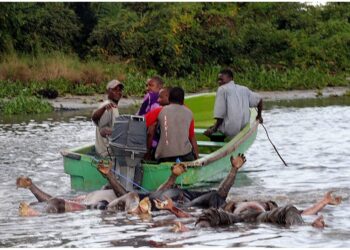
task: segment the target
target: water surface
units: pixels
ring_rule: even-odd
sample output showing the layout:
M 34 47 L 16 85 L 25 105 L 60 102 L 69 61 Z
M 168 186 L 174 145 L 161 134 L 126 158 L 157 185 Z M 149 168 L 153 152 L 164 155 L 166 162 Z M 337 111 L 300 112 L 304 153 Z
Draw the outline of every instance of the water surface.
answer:
M 328 206 L 320 213 L 324 216 L 327 226 L 324 230 L 315 229 L 308 225 L 286 228 L 265 224 L 256 225 L 240 224 L 221 228 L 195 229 L 191 221 L 182 219 L 192 231 L 184 233 L 173 233 L 169 230 L 177 219 L 166 212 L 154 212 L 152 220 L 144 221 L 124 213 L 115 214 L 97 210 L 60 214 L 48 214 L 31 218 L 18 217 L 18 206 L 21 201 L 31 202 L 36 200 L 28 190 L 15 188 L 15 179 L 22 174 L 31 177 L 35 183 L 49 193 L 63 197 L 71 197 L 81 193 L 71 190 L 69 176 L 63 172 L 63 163 L 59 150 L 94 142 L 94 126 L 87 116 L 91 111 L 68 112 L 58 113 L 42 116 L 0 118 L 0 196 L 2 200 L 0 204 L 0 247 L 102 247 L 125 246 L 152 246 L 152 242 L 179 247 L 183 246 L 258 247 L 350 247 L 349 177 L 350 173 L 350 98 L 333 98 L 318 100 L 268 103 L 263 114 L 265 125 L 272 140 L 287 163 L 288 167 L 283 165 L 269 142 L 261 126 L 256 141 L 247 153 L 247 163 L 242 167 L 252 181 L 250 186 L 232 188 L 230 194 L 231 199 L 273 199 L 280 205 L 293 204 L 299 208 L 309 207 L 323 196 L 326 191 L 333 190 L 345 200 L 338 206 Z M 308 216 L 304 221 L 311 222 L 316 216 Z M 200 210 L 194 210 L 193 214 L 199 214 Z

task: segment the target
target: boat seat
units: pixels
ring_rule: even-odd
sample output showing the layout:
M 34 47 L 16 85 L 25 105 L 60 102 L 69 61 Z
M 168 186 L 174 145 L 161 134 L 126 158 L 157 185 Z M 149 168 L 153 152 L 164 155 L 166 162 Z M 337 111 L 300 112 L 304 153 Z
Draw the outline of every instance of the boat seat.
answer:
M 224 142 L 226 137 L 224 134 L 218 131 L 214 133 L 210 136 L 209 137 L 211 141 L 220 142 Z M 196 135 L 198 136 L 199 135 L 204 135 L 204 132 L 207 130 L 203 128 L 195 128 L 194 130 Z
M 197 134 L 203 134 L 206 130 L 207 129 L 201 128 L 196 128 L 194 130 L 196 135 Z
M 207 147 L 221 147 L 227 144 L 225 143 L 227 142 L 222 142 L 208 141 L 197 141 L 198 146 Z

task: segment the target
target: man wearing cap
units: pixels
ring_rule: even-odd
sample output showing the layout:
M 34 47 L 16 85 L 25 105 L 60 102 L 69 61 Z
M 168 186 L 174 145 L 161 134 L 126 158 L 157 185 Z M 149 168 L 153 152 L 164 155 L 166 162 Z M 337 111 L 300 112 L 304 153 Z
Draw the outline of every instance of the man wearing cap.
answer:
M 114 122 L 115 118 L 119 116 L 118 103 L 122 96 L 122 93 L 124 86 L 122 83 L 117 80 L 111 80 L 107 85 L 107 95 L 108 99 L 101 104 L 98 109 L 93 112 L 92 116 L 92 120 L 96 126 L 96 135 L 95 148 L 96 152 L 99 156 L 104 157 L 108 156 L 107 148 L 108 144 L 107 136 L 111 135 Z

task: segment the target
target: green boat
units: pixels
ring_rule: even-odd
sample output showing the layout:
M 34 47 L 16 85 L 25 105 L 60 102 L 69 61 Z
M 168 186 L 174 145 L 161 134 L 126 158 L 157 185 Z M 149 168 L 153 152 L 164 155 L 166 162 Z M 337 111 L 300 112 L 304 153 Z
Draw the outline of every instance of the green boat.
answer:
M 245 153 L 253 143 L 256 137 L 258 124 L 255 118 L 257 114 L 255 109 L 251 109 L 251 116 L 250 121 L 234 138 L 222 142 L 212 141 L 202 134 L 206 128 L 215 123 L 212 115 L 215 99 L 215 93 L 210 93 L 186 97 L 185 105 L 193 111 L 195 122 L 195 132 L 200 154 L 199 159 L 189 162 L 184 162 L 187 166 L 187 171 L 182 175 L 177 178 L 177 184 L 183 188 L 194 189 L 199 189 L 217 184 L 226 176 L 231 167 L 230 160 L 231 155 L 236 156 L 240 153 Z M 91 144 L 71 149 L 60 151 L 63 156 L 65 174 L 66 173 L 70 175 L 72 189 L 79 190 L 90 191 L 99 189 L 108 182 L 98 171 L 96 167 L 97 160 L 96 156 L 90 155 L 95 145 Z M 143 175 L 141 186 L 146 190 L 151 191 L 155 190 L 168 178 L 171 173 L 170 169 L 174 162 L 166 162 L 158 164 L 156 162 L 142 161 Z M 235 186 L 249 185 L 250 181 L 244 171 L 240 171 L 236 177 Z

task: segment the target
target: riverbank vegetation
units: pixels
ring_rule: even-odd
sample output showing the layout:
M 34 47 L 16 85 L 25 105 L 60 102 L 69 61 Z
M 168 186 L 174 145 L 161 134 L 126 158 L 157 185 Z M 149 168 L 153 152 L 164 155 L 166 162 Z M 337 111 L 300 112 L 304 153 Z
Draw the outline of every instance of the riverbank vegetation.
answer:
M 0 97 L 9 100 L 17 96 L 40 98 L 47 91 L 55 92 L 59 95 L 71 94 L 86 95 L 97 93 L 104 93 L 106 82 L 114 78 L 124 81 L 126 86 L 125 94 L 142 96 L 146 79 L 155 74 L 161 75 L 168 85 L 184 87 L 187 92 L 195 92 L 205 90 L 215 90 L 217 86 L 216 79 L 218 71 L 225 66 L 234 69 L 236 81 L 255 90 L 321 89 L 328 86 L 345 86 L 350 83 L 346 80 L 350 73 L 350 3 L 329 3 L 325 5 L 316 6 L 303 3 L 128 3 L 69 3 L 0 3 Z M 8 102 L 3 100 L 1 106 L 3 110 Z

